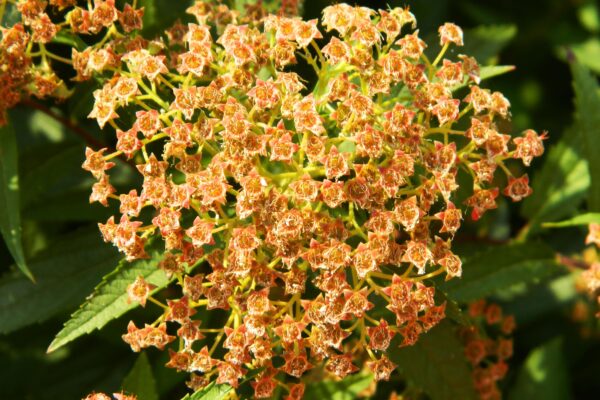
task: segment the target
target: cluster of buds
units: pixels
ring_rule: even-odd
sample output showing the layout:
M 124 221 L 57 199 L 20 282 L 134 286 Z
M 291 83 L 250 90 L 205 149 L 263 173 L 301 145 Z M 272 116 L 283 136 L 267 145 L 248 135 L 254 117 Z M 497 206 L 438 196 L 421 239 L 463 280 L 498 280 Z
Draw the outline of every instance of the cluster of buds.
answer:
M 510 336 L 515 328 L 515 321 L 513 316 L 503 316 L 500 306 L 493 303 L 486 303 L 483 299 L 469 304 L 469 315 L 474 321 L 473 325 L 462 329 L 460 336 L 465 347 L 465 354 L 473 368 L 473 377 L 476 390 L 482 400 L 498 400 L 503 397 L 496 383 L 504 378 L 508 370 L 507 360 L 513 355 L 513 342 Z
M 114 244 L 129 260 L 144 259 L 150 238 L 162 238 L 165 252 L 158 266 L 181 287 L 181 295 L 164 303 L 150 295 L 152 287 L 140 277 L 127 290 L 132 301 L 157 303 L 164 312 L 151 324 L 139 329 L 132 321 L 123 337 L 135 352 L 150 346 L 161 348 L 178 339 L 178 351 L 171 350 L 167 366 L 192 374 L 188 385 L 196 390 L 214 380 L 237 387 L 248 371 L 260 371 L 251 379 L 257 398 L 269 398 L 278 384 L 286 388 L 290 399 L 302 398 L 304 375 L 317 367 L 341 378 L 360 369 L 356 362 L 364 359 L 377 380 L 387 380 L 395 367 L 385 354 L 393 339 L 407 347 L 444 318 L 445 303 L 435 302 L 434 276 L 461 277 L 461 259 L 451 251 L 452 241 L 463 220 L 464 204 L 454 204 L 460 173 L 473 183 L 466 203 L 474 220 L 495 206 L 500 190 L 495 184 L 496 169 L 507 176 L 503 193 L 516 202 L 531 193 L 527 176 L 514 177 L 505 162 L 519 158 L 526 165 L 543 152 L 543 136 L 529 129 L 516 139 L 501 131 L 495 121 L 509 117 L 509 101 L 500 93 L 481 88 L 478 62 L 470 56 L 445 57 L 449 48 L 463 46 L 462 29 L 449 22 L 439 28 L 441 51 L 432 61 L 425 53 L 426 43 L 417 36 L 415 17 L 406 9 L 376 10 L 339 4 L 325 8 L 321 22 L 273 15 L 246 20 L 226 8 L 199 1 L 188 10 L 197 22 L 171 28 L 164 39 L 148 42 L 135 33 L 123 34 L 139 26 L 138 10 L 129 8 L 120 28 L 115 22 L 120 14 L 102 2 L 101 25 L 108 28 L 100 46 L 72 54 L 79 80 L 101 72 L 111 77 L 94 93 L 95 103 L 90 114 L 102 128 L 108 123 L 117 133 L 116 152 L 87 149 L 84 166 L 97 180 L 89 200 L 107 205 L 110 200 L 119 202 L 121 216 L 99 225 L 105 240 Z M 117 155 L 130 159 L 142 176 L 142 185 L 120 195 L 111 184 L 109 172 Z M 72 12 L 70 22 L 81 32 L 94 32 L 93 14 Z M 317 79 L 310 89 L 292 67 L 301 60 L 314 69 Z M 467 88 L 461 99 L 454 97 L 461 87 Z M 196 313 L 211 322 L 202 327 Z

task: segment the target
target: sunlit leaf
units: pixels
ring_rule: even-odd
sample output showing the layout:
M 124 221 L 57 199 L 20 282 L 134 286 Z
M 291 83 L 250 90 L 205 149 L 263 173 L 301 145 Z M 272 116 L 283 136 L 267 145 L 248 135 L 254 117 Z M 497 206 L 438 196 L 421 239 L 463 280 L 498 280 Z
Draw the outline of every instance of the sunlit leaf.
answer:
M 51 352 L 80 337 L 104 326 L 110 321 L 119 317 L 128 311 L 140 305 L 134 302 L 128 302 L 128 297 L 126 291 L 127 286 L 133 282 L 138 276 L 142 276 L 149 283 L 157 286 L 156 291 L 165 287 L 170 281 L 162 270 L 156 267 L 162 255 L 157 251 L 150 252 L 150 258 L 129 263 L 125 261 L 120 262 L 116 270 L 105 276 L 88 299 L 72 316 L 50 345 L 47 351 Z
M 600 213 L 587 213 L 585 214 L 578 215 L 570 219 L 563 221 L 559 222 L 547 223 L 543 224 L 544 227 L 554 228 L 558 228 L 576 226 L 587 225 L 591 223 L 600 223 Z
M 356 374 L 347 377 L 339 381 L 327 380 L 307 384 L 305 391 L 305 398 L 310 399 L 352 400 L 356 399 L 358 394 L 369 387 L 369 386 L 373 380 L 373 376 L 369 374 Z
M 214 381 L 208 385 L 204 388 L 189 395 L 187 395 L 181 400 L 221 400 L 225 398 L 233 389 L 230 385 L 225 384 L 221 384 L 217 385 Z

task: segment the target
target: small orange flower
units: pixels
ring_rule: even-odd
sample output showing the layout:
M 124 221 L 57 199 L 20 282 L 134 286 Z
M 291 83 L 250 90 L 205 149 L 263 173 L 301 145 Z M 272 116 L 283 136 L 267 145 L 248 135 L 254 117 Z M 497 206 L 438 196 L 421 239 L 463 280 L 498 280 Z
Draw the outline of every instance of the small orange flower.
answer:
M 156 286 L 148 283 L 142 276 L 138 276 L 134 282 L 127 287 L 128 302 L 135 301 L 139 302 L 142 307 L 145 307 L 146 301 L 151 292 Z
M 530 195 L 533 191 L 529 186 L 529 179 L 527 175 L 524 175 L 518 178 L 509 177 L 509 181 L 506 187 L 502 193 L 508 196 L 514 201 L 519 201 L 526 197 Z

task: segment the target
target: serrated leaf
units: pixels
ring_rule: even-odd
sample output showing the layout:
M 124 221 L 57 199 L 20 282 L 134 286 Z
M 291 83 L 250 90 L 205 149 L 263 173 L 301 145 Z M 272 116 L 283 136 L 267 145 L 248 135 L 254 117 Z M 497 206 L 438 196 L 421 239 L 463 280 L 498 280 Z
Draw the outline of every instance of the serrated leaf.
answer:
M 123 260 L 113 272 L 105 276 L 101 284 L 97 286 L 93 293 L 89 298 L 72 316 L 55 338 L 48 348 L 49 353 L 80 337 L 104 326 L 112 320 L 121 316 L 130 310 L 135 308 L 140 304 L 133 302 L 129 303 L 126 289 L 138 276 L 142 276 L 148 282 L 156 286 L 155 292 L 167 286 L 170 281 L 162 270 L 156 268 L 161 257 L 160 251 L 151 251 L 149 259 L 139 260 L 129 263 Z
M 30 266 L 37 279 L 35 284 L 19 274 L 7 274 L 0 279 L 0 332 L 5 334 L 36 322 L 43 322 L 60 312 L 64 312 L 77 306 L 93 288 L 101 277 L 111 270 L 120 258 L 114 248 L 104 243 L 100 239 L 96 229 L 89 232 L 80 232 L 62 237 L 54 242 L 47 250 L 42 252 L 31 261 Z
M 8 249 L 13 257 L 19 269 L 29 278 L 33 281 L 34 278 L 26 263 L 22 246 L 20 208 L 19 191 L 19 182 L 17 162 L 17 152 L 16 135 L 12 126 L 8 123 L 0 128 L 0 231 Z
M 432 400 L 473 400 L 478 398 L 475 392 L 470 369 L 464 355 L 464 349 L 457 337 L 453 324 L 446 320 L 421 336 L 415 345 L 399 348 L 392 343 L 388 352 L 389 359 L 398 365 L 398 371 L 410 384 L 419 388 L 430 396 Z
M 571 61 L 571 70 L 574 78 L 573 83 L 575 94 L 576 116 L 577 127 L 581 133 L 584 145 L 584 153 L 586 156 L 591 180 L 591 184 L 588 193 L 588 207 L 589 211 L 596 212 L 600 211 L 600 157 L 598 157 L 600 150 L 600 96 L 598 93 L 598 84 L 595 78 L 588 69 L 576 61 Z
M 449 298 L 459 302 L 466 302 L 492 295 L 498 291 L 508 288 L 516 284 L 535 282 L 560 272 L 560 267 L 556 261 L 552 249 L 542 243 L 521 243 L 494 247 L 466 259 L 463 263 L 463 277 L 439 284 L 438 288 L 446 293 Z
M 529 355 L 519 373 L 516 384 L 511 391 L 509 398 L 511 400 L 526 400 L 536 398 L 547 400 L 566 400 L 571 398 L 569 391 L 569 378 L 568 374 L 567 363 L 563 355 L 562 338 L 556 338 L 533 350 Z
M 152 368 L 145 352 L 142 352 L 136 361 L 132 369 L 124 379 L 122 385 L 122 389 L 127 392 L 136 395 L 138 400 L 158 400 L 159 398 L 157 391 L 156 383 L 152 372 Z
M 464 54 L 475 57 L 481 63 L 486 64 L 493 60 L 510 41 L 515 37 L 517 30 L 516 25 L 492 25 L 488 26 L 482 26 L 472 29 L 466 30 L 464 34 L 464 46 L 460 51 Z
M 590 185 L 590 181 L 587 162 L 581 154 L 581 136 L 574 127 L 565 131 L 560 141 L 550 149 L 541 169 L 534 174 L 532 181 L 533 194 L 525 199 L 521 208 L 521 214 L 530 220 L 529 235 L 539 228 L 539 223 L 563 218 L 574 212 L 583 200 Z
M 306 385 L 305 394 L 305 399 L 319 399 L 342 400 L 352 400 L 357 398 L 359 393 L 363 391 L 369 387 L 373 381 L 373 376 L 370 374 L 356 374 L 347 377 L 339 381 L 326 380 L 318 382 L 310 383 Z
M 563 221 L 559 222 L 547 223 L 543 224 L 543 227 L 554 228 L 570 227 L 575 226 L 588 225 L 592 223 L 596 223 L 600 224 L 600 213 L 588 213 L 584 214 L 578 215 L 570 219 Z

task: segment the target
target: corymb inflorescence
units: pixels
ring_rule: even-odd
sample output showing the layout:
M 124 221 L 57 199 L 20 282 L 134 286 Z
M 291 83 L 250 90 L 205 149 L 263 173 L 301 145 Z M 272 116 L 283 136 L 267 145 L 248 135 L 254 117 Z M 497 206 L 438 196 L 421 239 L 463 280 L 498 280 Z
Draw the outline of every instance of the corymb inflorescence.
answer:
M 474 221 L 493 208 L 500 193 L 517 202 L 531 193 L 527 175 L 514 176 L 506 164 L 518 158 L 526 166 L 543 152 L 543 136 L 530 129 L 513 138 L 500 122 L 510 119 L 509 102 L 502 94 L 479 86 L 485 77 L 476 59 L 461 53 L 463 31 L 451 22 L 440 26 L 436 43 L 422 41 L 414 15 L 407 9 L 374 10 L 342 4 L 326 7 L 320 20 L 268 14 L 256 5 L 245 16 L 226 7 L 199 1 L 187 10 L 196 20 L 186 25 L 179 23 L 151 42 L 138 34 L 143 12 L 128 5 L 119 12 L 109 0 L 87 10 L 76 7 L 66 17 L 74 33 L 94 34 L 106 27 L 105 39 L 81 51 L 73 50 L 72 61 L 77 80 L 100 79 L 104 85 L 94 92 L 94 102 L 89 117 L 116 134 L 116 151 L 87 148 L 84 166 L 96 178 L 90 202 L 118 203 L 120 213 L 99 225 L 103 236 L 133 262 L 158 248 L 162 255 L 158 265 L 177 286 L 164 295 L 151 295 L 155 288 L 141 276 L 127 288 L 130 301 L 162 310 L 155 321 L 130 322 L 123 338 L 135 352 L 151 346 L 170 351 L 169 367 L 192 374 L 188 384 L 196 390 L 214 381 L 236 387 L 249 375 L 257 398 L 269 398 L 277 386 L 283 386 L 292 400 L 303 397 L 303 378 L 314 371 L 325 371 L 341 378 L 367 367 L 377 380 L 388 380 L 395 367 L 387 352 L 390 346 L 410 346 L 445 317 L 446 302 L 436 294 L 433 278 L 460 279 L 462 259 L 452 251 L 452 243 L 467 211 Z M 134 165 L 140 183 L 119 193 L 111 182 L 117 156 Z M 475 366 L 489 354 L 478 350 L 481 342 L 473 332 L 465 334 Z M 4 41 L 14 37 L 16 54 L 27 47 L 22 29 L 2 36 Z M 498 359 L 503 360 L 513 351 L 507 348 Z M 469 195 L 457 196 L 459 186 Z

